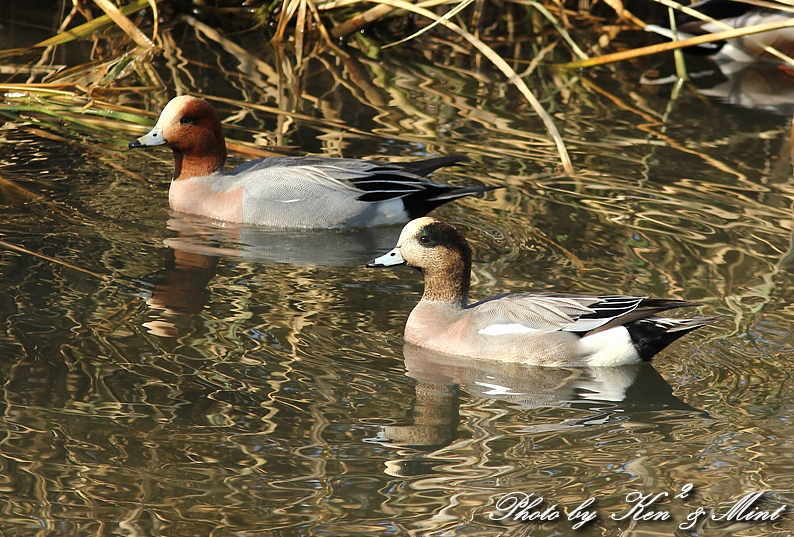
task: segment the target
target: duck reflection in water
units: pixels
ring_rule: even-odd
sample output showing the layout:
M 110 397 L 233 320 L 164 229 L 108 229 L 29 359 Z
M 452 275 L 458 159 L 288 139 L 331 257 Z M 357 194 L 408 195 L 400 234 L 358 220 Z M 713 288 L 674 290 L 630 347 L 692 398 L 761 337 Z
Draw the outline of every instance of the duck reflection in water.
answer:
M 542 408 L 574 408 L 591 413 L 587 418 L 563 419 L 556 423 L 526 424 L 522 432 L 530 434 L 547 431 L 560 431 L 602 424 L 615 420 L 625 420 L 650 411 L 680 411 L 702 413 L 675 396 L 671 387 L 649 362 L 616 367 L 554 368 L 457 356 L 452 361 L 448 355 L 407 343 L 403 348 L 407 376 L 416 380 L 415 397 L 409 414 L 410 424 L 385 426 L 377 440 L 426 450 L 444 447 L 457 439 L 461 418 L 459 408 L 462 391 L 465 397 L 505 401 L 518 411 Z M 389 471 L 397 471 L 410 460 L 394 463 Z
M 149 307 L 159 312 L 157 318 L 144 323 L 151 333 L 166 337 L 174 337 L 179 334 L 172 317 L 181 314 L 196 314 L 203 310 L 211 296 L 208 286 L 218 269 L 221 260 L 236 262 L 242 261 L 261 263 L 263 273 L 269 264 L 289 264 L 303 267 L 348 266 L 359 266 L 362 261 L 390 247 L 398 227 L 387 226 L 349 230 L 287 230 L 247 224 L 221 223 L 205 217 L 175 213 L 167 225 L 173 236 L 164 240 L 167 249 L 163 268 L 154 277 L 153 285 L 147 300 Z
M 752 109 L 764 110 L 787 116 L 794 113 L 794 67 L 764 47 L 769 47 L 789 57 L 794 56 L 794 27 L 790 26 L 736 38 L 686 47 L 688 76 L 701 95 L 719 99 L 729 104 Z M 702 0 L 687 6 L 732 28 L 743 28 L 760 24 L 785 23 L 794 18 L 794 13 L 789 6 L 778 4 L 781 9 L 774 9 L 774 2 L 763 8 L 746 2 L 726 0 Z M 644 29 L 670 39 L 682 39 L 724 31 L 724 27 L 711 22 L 701 20 L 677 10 L 676 36 L 669 28 L 652 24 L 645 25 Z M 641 78 L 642 83 L 650 85 L 671 84 L 679 80 L 671 61 L 672 57 L 668 56 L 669 63 L 659 68 L 663 73 L 649 72 Z
M 708 57 L 718 62 L 736 62 L 775 61 L 780 58 L 767 49 L 770 47 L 785 55 L 792 56 L 794 52 L 794 28 L 785 25 L 794 15 L 789 6 L 782 3 L 778 4 L 780 9 L 775 8 L 774 1 L 762 7 L 750 2 L 730 0 L 701 0 L 687 6 L 691 12 L 676 11 L 676 34 L 668 27 L 651 24 L 645 25 L 644 29 L 670 39 L 682 40 L 696 36 L 712 34 L 724 31 L 726 26 L 730 28 L 745 28 L 753 26 L 779 23 L 782 27 L 725 40 L 708 42 L 685 48 L 687 53 Z M 693 10 L 707 17 L 716 20 L 719 24 L 692 16 Z
M 781 116 L 791 116 L 794 111 L 794 68 L 775 63 L 747 63 L 735 62 L 715 64 L 699 59 L 697 62 L 688 62 L 689 74 L 692 83 L 699 94 L 731 105 L 754 110 L 761 110 Z M 679 79 L 671 66 L 665 66 L 657 70 L 646 72 L 641 78 L 641 83 L 650 86 L 661 86 L 675 83 Z

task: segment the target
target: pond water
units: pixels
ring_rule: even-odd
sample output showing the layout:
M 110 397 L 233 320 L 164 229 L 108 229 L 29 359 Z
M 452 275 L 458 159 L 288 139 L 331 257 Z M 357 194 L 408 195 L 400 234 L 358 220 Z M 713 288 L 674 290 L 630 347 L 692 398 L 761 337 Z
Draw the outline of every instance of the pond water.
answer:
M 474 247 L 474 298 L 515 290 L 678 297 L 704 304 L 689 314 L 718 315 L 718 322 L 685 336 L 643 367 L 584 369 L 535 368 L 445 357 L 402 344 L 402 325 L 423 290 L 415 270 L 365 269 L 364 263 L 394 246 L 400 227 L 348 231 L 294 232 L 228 225 L 169 212 L 167 197 L 172 157 L 167 149 L 128 151 L 125 144 L 145 130 L 125 122 L 81 123 L 78 115 L 47 111 L 58 98 L 36 94 L 40 109 L 18 109 L 18 94 L 5 89 L 0 148 L 0 321 L 0 527 L 4 535 L 298 535 L 547 536 L 573 534 L 570 513 L 582 503 L 598 515 L 575 533 L 584 536 L 688 534 L 677 527 L 699 508 L 722 514 L 748 493 L 763 492 L 756 508 L 783 512 L 776 520 L 748 523 L 699 517 L 691 534 L 756 536 L 794 532 L 794 457 L 792 258 L 791 103 L 774 90 L 775 99 L 716 89 L 697 78 L 674 99 L 671 86 L 642 80 L 659 59 L 583 72 L 538 70 L 526 78 L 552 114 L 572 155 L 576 177 L 561 175 L 554 147 L 534 112 L 485 60 L 476 69 L 463 54 L 432 64 L 419 48 L 393 48 L 374 59 L 356 51 L 315 53 L 302 60 L 273 54 L 258 34 L 249 32 L 223 41 L 185 21 L 165 30 L 165 52 L 145 63 L 162 85 L 99 91 L 96 97 L 149 112 L 149 124 L 176 90 L 213 98 L 231 140 L 325 155 L 406 160 L 434 155 L 464 154 L 472 161 L 434 174 L 442 183 L 502 185 L 496 192 L 446 205 L 433 213 L 462 229 Z M 543 496 L 542 509 L 561 515 L 545 522 L 500 520 L 509 493 Z M 637 495 L 669 493 L 644 511 L 669 512 L 667 520 L 639 521 L 626 516 Z M 54 62 L 88 61 L 89 47 L 72 44 Z M 35 54 L 16 60 L 22 71 L 36 60 Z

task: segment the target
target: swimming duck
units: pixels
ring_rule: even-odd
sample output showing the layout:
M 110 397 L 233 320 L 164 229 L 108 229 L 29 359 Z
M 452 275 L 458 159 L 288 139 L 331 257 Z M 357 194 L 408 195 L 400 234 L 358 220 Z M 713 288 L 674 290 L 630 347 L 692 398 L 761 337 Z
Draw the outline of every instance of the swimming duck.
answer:
M 764 50 L 763 46 L 770 46 L 789 56 L 794 55 L 794 27 L 785 27 L 777 29 L 728 40 L 707 43 L 683 49 L 693 54 L 706 55 L 719 62 L 750 62 L 776 59 Z M 775 9 L 773 1 L 761 6 L 735 0 L 701 0 L 686 6 L 734 28 L 741 28 L 760 24 L 786 21 L 794 17 L 791 7 L 780 3 L 781 9 Z M 699 35 L 721 32 L 724 28 L 713 23 L 701 20 L 684 13 L 676 12 L 677 24 L 677 38 L 682 39 Z M 675 36 L 669 28 L 651 24 L 644 27 L 645 31 L 651 31 L 672 40 Z
M 342 158 L 298 157 L 273 157 L 251 161 L 227 172 L 223 170 L 227 154 L 221 122 L 215 110 L 206 100 L 191 96 L 180 96 L 171 100 L 162 111 L 154 128 L 129 144 L 130 148 L 166 145 L 173 150 L 175 169 L 169 193 L 170 205 L 175 211 L 201 215 L 225 221 L 293 228 L 337 228 L 382 225 L 406 222 L 454 199 L 499 188 L 488 186 L 457 187 L 432 182 L 422 178 L 435 170 L 467 159 L 458 155 L 403 163 L 394 163 Z
M 655 316 L 658 312 L 697 304 L 681 300 L 623 296 L 589 296 L 549 293 L 513 293 L 495 296 L 473 304 L 468 303 L 471 263 L 471 250 L 465 238 L 451 225 L 430 217 L 423 217 L 409 222 L 403 229 L 394 249 L 368 263 L 367 267 L 381 267 L 405 264 L 422 270 L 425 281 L 424 295 L 407 319 L 405 342 L 447 354 L 499 360 L 546 366 L 618 366 L 646 361 L 676 339 L 693 330 L 711 322 L 713 318 L 674 319 Z

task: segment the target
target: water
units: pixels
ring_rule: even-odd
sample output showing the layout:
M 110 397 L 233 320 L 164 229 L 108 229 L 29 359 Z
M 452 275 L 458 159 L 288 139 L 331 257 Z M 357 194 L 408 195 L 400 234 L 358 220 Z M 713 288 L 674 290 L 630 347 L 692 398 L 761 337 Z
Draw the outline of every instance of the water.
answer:
M 739 107 L 687 91 L 673 101 L 669 86 L 638 84 L 642 72 L 625 65 L 579 74 L 540 72 L 528 79 L 554 113 L 579 173 L 576 178 L 563 177 L 539 120 L 495 71 L 428 64 L 418 53 L 387 52 L 375 62 L 353 51 L 346 61 L 325 53 L 311 57 L 299 73 L 255 70 L 216 43 L 201 44 L 187 25 L 177 25 L 171 33 L 186 61 L 178 64 L 173 46 L 151 63 L 167 87 L 276 107 L 285 115 L 217 102 L 231 138 L 322 154 L 406 159 L 453 153 L 467 154 L 473 162 L 435 174 L 441 182 L 506 186 L 490 195 L 449 204 L 434 213 L 462 229 L 474 247 L 474 298 L 517 289 L 669 296 L 702 302 L 697 313 L 720 316 L 719 321 L 682 339 L 643 367 L 585 370 L 536 368 L 448 358 L 402 344 L 402 327 L 423 286 L 415 270 L 364 269 L 364 263 L 394 245 L 400 226 L 367 231 L 295 233 L 221 224 L 169 212 L 166 191 L 172 165 L 167 150 L 126 151 L 126 142 L 138 135 L 111 121 L 101 130 L 33 111 L 7 111 L 0 135 L 1 299 L 0 529 L 7 535 L 392 535 L 457 536 L 570 535 L 569 512 L 592 497 L 598 516 L 576 535 L 670 535 L 698 506 L 722 513 L 751 491 L 767 492 L 759 507 L 786 510 L 779 520 L 746 524 L 700 521 L 697 535 L 765 535 L 791 533 L 793 526 L 792 431 L 792 190 L 788 155 L 789 116 Z M 540 494 L 562 517 L 540 524 L 498 522 L 497 501 L 507 493 Z M 652 510 L 670 512 L 668 521 L 613 520 L 629 511 L 628 494 L 671 494 Z M 102 96 L 157 113 L 170 95 L 141 89 Z M 234 38 L 273 69 L 279 63 L 251 34 Z M 693 493 L 673 499 L 691 482 Z

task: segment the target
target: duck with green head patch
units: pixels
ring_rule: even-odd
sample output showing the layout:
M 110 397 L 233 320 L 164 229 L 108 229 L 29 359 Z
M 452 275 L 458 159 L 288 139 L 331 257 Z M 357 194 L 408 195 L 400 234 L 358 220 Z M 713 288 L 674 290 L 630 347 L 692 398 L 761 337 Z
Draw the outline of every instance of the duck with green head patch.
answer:
M 550 293 L 513 293 L 495 296 L 469 305 L 468 294 L 470 284 L 471 250 L 466 240 L 453 226 L 430 217 L 423 217 L 410 222 L 403 228 L 395 248 L 367 264 L 368 267 L 383 267 L 403 264 L 421 269 L 425 280 L 424 295 L 409 316 L 405 329 L 405 342 L 449 354 L 549 366 L 618 366 L 649 360 L 662 349 L 683 335 L 713 321 L 713 317 L 677 319 L 656 316 L 659 312 L 698 304 L 681 300 L 625 296 L 592 296 Z

